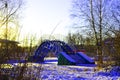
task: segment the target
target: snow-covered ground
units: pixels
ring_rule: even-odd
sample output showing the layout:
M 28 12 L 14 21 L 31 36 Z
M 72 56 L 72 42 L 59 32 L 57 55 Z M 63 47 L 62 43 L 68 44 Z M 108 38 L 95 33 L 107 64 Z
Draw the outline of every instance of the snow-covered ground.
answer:
M 118 73 L 117 75 L 115 69 L 112 73 L 112 70 L 110 74 L 109 70 L 108 72 L 102 71 L 97 71 L 95 66 L 73 66 L 63 65 L 65 66 L 61 65 L 57 65 L 57 58 L 47 58 L 46 57 L 45 62 L 44 64 L 34 63 L 28 63 L 27 65 L 28 67 L 24 73 L 24 76 L 29 77 L 31 76 L 33 78 L 30 80 L 120 80 L 120 76 Z
M 41 65 L 41 73 L 37 72 L 37 71 L 39 68 L 39 64 L 35 64 L 34 62 L 34 67 L 32 67 L 33 69 L 31 72 L 30 70 L 31 74 L 35 73 L 35 74 L 34 77 L 38 80 L 40 80 L 40 78 L 43 80 L 120 80 L 120 76 L 112 75 L 112 76 L 107 73 L 103 71 L 96 71 L 96 67 L 95 66 L 91 67 L 87 66 L 83 65 L 85 66 L 72 66 L 64 65 L 60 66 L 62 65 L 57 65 L 57 58 L 46 58 L 45 63 Z M 36 73 L 39 73 L 38 76 Z

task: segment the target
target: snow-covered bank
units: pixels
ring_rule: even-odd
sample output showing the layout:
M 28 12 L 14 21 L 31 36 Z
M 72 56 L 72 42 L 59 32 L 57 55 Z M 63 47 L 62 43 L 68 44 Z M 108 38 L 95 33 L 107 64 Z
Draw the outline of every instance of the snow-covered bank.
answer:
M 85 65 L 79 66 L 69 66 L 65 65 L 63 66 L 57 65 L 57 60 L 55 59 L 48 59 L 48 60 L 46 59 L 44 64 L 34 63 L 27 63 L 27 68 L 25 70 L 24 74 L 23 74 L 25 78 L 25 80 L 116 80 L 120 80 L 120 76 L 119 73 L 117 73 L 120 68 L 120 67 L 115 67 L 112 69 L 107 71 L 107 72 L 103 70 L 104 71 L 98 71 L 94 70 L 97 68 L 94 66 L 83 66 Z M 14 71 L 10 74 L 14 76 L 15 73 L 13 72 L 17 69 L 11 71 Z M 30 78 L 31 76 L 31 79 Z
M 105 71 L 95 71 L 95 67 L 91 67 L 77 66 L 59 66 L 56 64 L 52 64 L 48 63 L 50 64 L 42 64 L 41 69 L 38 65 L 37 67 L 35 63 L 33 68 L 33 66 L 28 69 L 27 73 L 24 74 L 27 76 L 33 75 L 31 76 L 36 80 L 42 80 L 40 79 L 45 80 L 120 80 L 120 76 L 112 75 L 114 76 L 108 75 L 110 74 L 103 72 Z M 37 71 L 39 70 L 42 72 Z
M 54 64 L 48 64 L 50 65 L 45 65 L 43 66 L 44 68 L 42 72 L 41 73 L 41 78 L 44 80 L 53 80 L 51 79 L 60 80 L 119 80 L 120 78 L 120 76 L 116 76 L 114 75 L 115 76 L 106 75 L 104 72 L 101 76 L 101 74 L 99 74 L 103 72 L 98 72 L 94 70 L 96 68 L 92 67 L 85 67 L 81 66 L 83 67 L 77 66 L 79 67 L 75 66 L 58 66 Z

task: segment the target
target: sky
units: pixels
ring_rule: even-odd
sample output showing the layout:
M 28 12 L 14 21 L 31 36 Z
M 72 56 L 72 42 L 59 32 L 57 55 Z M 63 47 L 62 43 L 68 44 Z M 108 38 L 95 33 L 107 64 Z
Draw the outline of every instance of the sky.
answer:
M 67 34 L 69 31 L 69 27 L 71 23 L 70 18 L 70 12 L 71 4 L 71 0 L 27 0 L 25 6 L 27 7 L 24 10 L 24 15 L 22 21 L 22 35 L 29 34 L 33 34 L 31 35 L 36 34 L 38 36 L 40 36 L 46 34 L 51 34 L 52 32 L 52 35 L 59 34 L 63 35 L 67 35 Z

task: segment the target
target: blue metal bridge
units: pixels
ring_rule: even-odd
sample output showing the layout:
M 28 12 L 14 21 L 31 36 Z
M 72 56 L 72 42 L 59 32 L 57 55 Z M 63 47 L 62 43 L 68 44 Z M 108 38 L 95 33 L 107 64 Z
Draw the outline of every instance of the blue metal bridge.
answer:
M 64 60 L 68 62 L 73 61 L 74 64 L 78 64 L 83 63 L 81 64 L 86 63 L 94 63 L 94 61 L 92 60 L 86 55 L 82 53 L 78 53 L 74 52 L 77 50 L 75 48 L 62 41 L 56 40 L 47 40 L 43 42 L 42 43 L 37 49 L 36 48 L 35 54 L 28 59 L 29 61 L 34 62 L 44 62 L 44 58 L 51 52 L 55 54 L 57 58 L 58 56 L 59 58 L 57 59 L 59 59 L 61 54 L 63 56 L 61 57 L 65 59 L 60 59 L 62 60 L 63 63 L 64 61 Z M 67 64 L 66 62 L 65 64 Z

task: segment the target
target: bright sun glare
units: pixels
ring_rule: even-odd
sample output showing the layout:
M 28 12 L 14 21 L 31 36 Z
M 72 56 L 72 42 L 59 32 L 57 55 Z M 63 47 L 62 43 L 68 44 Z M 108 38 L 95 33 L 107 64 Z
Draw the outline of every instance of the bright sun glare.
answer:
M 56 0 L 52 1 L 46 0 L 35 0 L 37 1 L 31 0 L 27 0 L 27 6 L 24 12 L 25 13 L 24 18 L 22 22 L 23 22 L 23 26 L 21 35 L 24 36 L 26 34 L 35 34 L 40 37 L 41 36 L 45 34 L 51 35 L 50 34 L 53 32 L 52 36 L 53 35 L 58 34 L 62 35 L 66 35 L 67 34 L 69 29 L 68 26 L 70 25 L 69 12 L 71 4 L 71 0 L 59 0 L 61 1 Z M 58 24 L 60 25 L 57 25 Z

